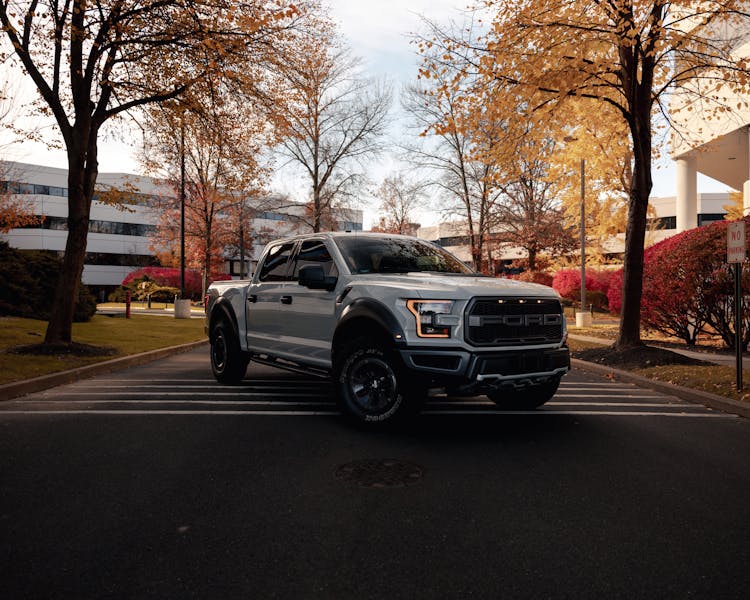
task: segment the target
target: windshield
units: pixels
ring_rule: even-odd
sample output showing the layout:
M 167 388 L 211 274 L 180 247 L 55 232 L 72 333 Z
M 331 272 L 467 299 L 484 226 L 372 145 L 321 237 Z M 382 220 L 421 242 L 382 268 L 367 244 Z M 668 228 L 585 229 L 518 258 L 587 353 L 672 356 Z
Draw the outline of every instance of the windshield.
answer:
M 475 274 L 472 270 L 448 252 L 437 246 L 419 239 L 356 236 L 335 238 L 336 243 L 344 257 L 351 272 L 355 274 L 382 273 L 430 272 L 464 274 Z

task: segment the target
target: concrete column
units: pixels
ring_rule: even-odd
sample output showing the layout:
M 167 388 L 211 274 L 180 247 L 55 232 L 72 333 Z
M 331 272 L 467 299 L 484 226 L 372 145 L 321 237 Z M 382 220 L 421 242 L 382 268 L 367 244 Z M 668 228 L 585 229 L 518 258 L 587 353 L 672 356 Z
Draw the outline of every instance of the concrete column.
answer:
M 692 157 L 680 158 L 676 160 L 676 187 L 677 191 L 676 206 L 676 231 L 680 232 L 697 227 L 697 180 L 696 159 Z

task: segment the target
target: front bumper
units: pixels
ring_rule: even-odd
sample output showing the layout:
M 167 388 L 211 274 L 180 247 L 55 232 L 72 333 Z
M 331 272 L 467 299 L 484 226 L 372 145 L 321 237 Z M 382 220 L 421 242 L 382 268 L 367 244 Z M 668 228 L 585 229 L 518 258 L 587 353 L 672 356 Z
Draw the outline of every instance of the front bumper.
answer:
M 401 358 L 408 369 L 442 383 L 449 384 L 456 389 L 467 392 L 496 389 L 510 385 L 517 387 L 525 387 L 538 384 L 555 377 L 560 377 L 570 370 L 570 353 L 567 347 L 551 349 L 517 350 L 507 350 L 500 352 L 471 352 L 458 349 L 400 349 Z

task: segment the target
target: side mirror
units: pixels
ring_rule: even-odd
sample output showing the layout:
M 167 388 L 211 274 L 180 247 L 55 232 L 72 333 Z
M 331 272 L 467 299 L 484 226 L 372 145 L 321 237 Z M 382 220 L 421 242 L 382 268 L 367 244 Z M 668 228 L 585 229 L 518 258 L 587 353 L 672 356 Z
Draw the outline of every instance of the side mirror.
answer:
M 325 276 L 323 269 L 319 264 L 309 264 L 301 267 L 298 274 L 298 284 L 313 289 L 333 290 L 337 282 L 337 277 Z

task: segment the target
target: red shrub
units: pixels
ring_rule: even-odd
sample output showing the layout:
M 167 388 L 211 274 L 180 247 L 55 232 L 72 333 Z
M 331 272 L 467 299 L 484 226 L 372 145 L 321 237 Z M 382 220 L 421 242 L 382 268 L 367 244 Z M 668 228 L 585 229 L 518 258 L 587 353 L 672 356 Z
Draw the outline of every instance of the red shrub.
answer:
M 734 302 L 733 279 L 726 261 L 726 241 L 727 221 L 720 221 L 678 234 L 649 248 L 644 255 L 644 268 L 642 310 L 643 325 L 678 337 L 693 345 L 698 334 L 707 324 L 719 334 L 729 348 L 734 346 Z M 750 339 L 750 313 L 747 300 L 742 311 L 744 336 L 742 342 L 744 349 Z M 745 299 L 750 288 L 750 276 L 746 268 L 743 285 Z
M 147 277 L 162 286 L 180 288 L 180 270 L 176 268 L 166 267 L 144 267 L 128 274 L 120 285 L 125 286 L 132 281 Z M 192 298 L 199 298 L 202 291 L 202 280 L 201 273 L 194 269 L 185 269 L 185 282 L 186 294 Z M 211 281 L 232 279 L 229 275 L 223 274 L 215 274 L 211 276 Z
M 553 277 L 548 273 L 537 271 L 523 271 L 522 273 L 515 275 L 510 275 L 509 278 L 516 280 L 523 281 L 545 285 L 551 287 L 553 282 Z
M 573 300 L 577 300 L 580 296 L 581 280 L 580 273 L 580 269 L 563 269 L 556 274 L 553 279 L 552 287 L 558 291 L 562 297 Z M 587 290 L 600 292 L 607 294 L 613 272 L 606 270 L 587 269 L 585 278 Z
M 622 294 L 623 274 L 623 270 L 619 268 L 619 270 L 612 272 L 609 279 L 609 284 L 607 292 L 608 306 L 611 313 L 617 315 L 619 314 L 622 306 Z
M 564 298 L 575 300 L 579 290 L 580 292 L 581 283 L 580 270 L 574 269 L 563 269 L 556 274 L 553 278 L 552 287 Z M 587 284 L 589 278 L 587 276 Z
M 592 291 L 598 291 L 607 294 L 610 285 L 610 281 L 613 273 L 611 270 L 607 270 L 587 269 L 586 276 L 586 288 Z

